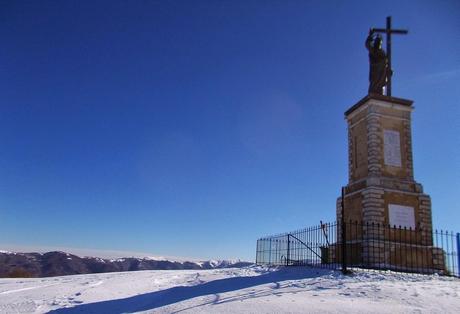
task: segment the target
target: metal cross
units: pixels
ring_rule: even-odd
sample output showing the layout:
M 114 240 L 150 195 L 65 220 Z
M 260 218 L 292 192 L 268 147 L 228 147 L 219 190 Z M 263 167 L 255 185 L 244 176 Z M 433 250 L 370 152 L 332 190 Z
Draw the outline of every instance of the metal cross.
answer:
M 391 29 L 391 16 L 386 17 L 386 28 L 373 28 L 372 30 L 377 33 L 385 33 L 386 35 L 386 50 L 388 61 L 388 67 L 391 72 L 391 34 L 407 34 L 408 32 L 407 30 L 395 29 Z M 389 75 L 388 80 L 386 87 L 386 96 L 392 97 L 391 96 L 391 81 L 392 71 L 391 73 L 390 71 L 391 75 Z

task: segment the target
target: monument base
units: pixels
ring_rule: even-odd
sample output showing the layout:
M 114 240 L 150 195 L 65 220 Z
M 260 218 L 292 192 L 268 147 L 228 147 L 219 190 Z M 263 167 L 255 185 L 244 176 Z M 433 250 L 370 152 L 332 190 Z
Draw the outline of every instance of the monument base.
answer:
M 401 271 L 431 274 L 447 274 L 447 270 L 445 264 L 445 252 L 440 248 L 429 246 L 423 246 L 390 241 L 369 240 L 361 242 L 357 241 L 347 241 L 346 249 L 347 251 L 346 263 L 348 267 L 355 267 Z M 342 263 L 342 244 L 338 243 L 329 246 L 328 258 L 327 263 L 339 264 Z
M 364 267 L 372 267 L 378 264 L 379 268 L 402 270 L 410 269 L 415 271 L 440 272 L 445 271 L 444 254 L 442 250 L 433 246 L 431 209 L 430 196 L 424 193 L 422 185 L 414 181 L 413 172 L 411 128 L 411 113 L 413 108 L 411 100 L 379 95 L 367 95 L 344 113 L 348 124 L 349 181 L 344 190 L 344 204 L 342 209 L 342 197 L 338 197 L 336 211 L 338 226 L 336 246 L 341 246 L 342 240 L 341 222 L 343 213 L 347 228 L 345 234 L 347 261 L 352 265 L 360 264 Z M 333 248 L 329 255 L 336 262 L 341 261 L 341 249 Z

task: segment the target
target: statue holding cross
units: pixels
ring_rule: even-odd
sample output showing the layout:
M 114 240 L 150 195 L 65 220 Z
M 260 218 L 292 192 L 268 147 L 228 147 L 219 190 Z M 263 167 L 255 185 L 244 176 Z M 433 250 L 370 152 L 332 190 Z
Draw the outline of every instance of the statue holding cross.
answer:
M 407 34 L 408 30 L 391 29 L 391 15 L 386 20 L 386 28 L 371 28 L 368 36 L 366 40 L 365 45 L 369 52 L 370 71 L 369 72 L 369 94 L 376 94 L 383 95 L 383 89 L 385 86 L 386 96 L 391 97 L 391 79 L 393 72 L 391 68 L 391 34 Z M 382 47 L 382 36 L 378 33 L 386 33 L 386 47 L 387 45 L 386 54 Z

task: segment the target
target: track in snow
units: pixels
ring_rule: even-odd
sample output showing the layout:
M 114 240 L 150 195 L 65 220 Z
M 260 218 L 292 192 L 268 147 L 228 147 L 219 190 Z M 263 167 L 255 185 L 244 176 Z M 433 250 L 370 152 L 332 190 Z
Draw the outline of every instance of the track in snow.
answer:
M 274 268 L 249 267 L 237 269 L 202 270 L 145 271 L 82 275 L 46 278 L 26 279 L 0 279 L 0 313 L 129 313 L 136 312 L 157 313 L 240 313 L 278 313 L 282 312 L 299 313 L 311 312 L 334 313 L 348 312 L 361 313 L 429 312 L 436 313 L 456 313 L 460 308 L 460 300 L 459 296 L 460 280 L 435 276 L 425 276 L 391 273 L 358 272 L 353 276 L 344 276 L 338 272 L 327 270 L 303 268 Z

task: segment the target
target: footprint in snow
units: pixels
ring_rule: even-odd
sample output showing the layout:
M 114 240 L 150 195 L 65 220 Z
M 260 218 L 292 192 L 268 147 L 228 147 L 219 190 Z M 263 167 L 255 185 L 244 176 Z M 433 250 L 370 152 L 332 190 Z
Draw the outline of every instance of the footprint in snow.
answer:
M 349 293 L 338 293 L 338 295 L 348 296 L 352 295 Z

